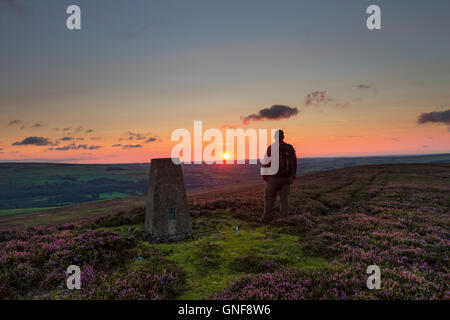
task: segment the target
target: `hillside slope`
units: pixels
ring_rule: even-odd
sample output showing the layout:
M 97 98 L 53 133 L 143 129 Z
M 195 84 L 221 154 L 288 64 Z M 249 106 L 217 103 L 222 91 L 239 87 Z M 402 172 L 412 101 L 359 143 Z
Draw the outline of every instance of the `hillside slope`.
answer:
M 314 173 L 298 177 L 291 193 L 291 216 L 286 219 L 276 219 L 269 226 L 258 223 L 263 207 L 264 183 L 252 183 L 199 191 L 189 194 L 194 235 L 192 239 L 173 243 L 151 245 L 144 241 L 143 226 L 143 198 L 119 199 L 71 207 L 68 214 L 64 208 L 22 216 L 21 220 L 5 221 L 10 225 L 26 227 L 41 222 L 50 226 L 30 228 L 26 231 L 0 231 L 0 257 L 3 263 L 0 272 L 0 299 L 13 296 L 64 299 L 80 298 L 121 299 L 227 298 L 238 299 L 426 299 L 449 298 L 450 200 L 450 164 L 407 164 L 362 166 Z M 75 293 L 62 289 L 64 269 L 71 264 L 80 265 L 87 274 L 82 291 Z M 376 264 L 381 268 L 382 290 L 368 290 L 366 286 L 366 267 Z M 96 209 L 104 211 L 90 215 Z M 77 210 L 85 213 L 76 217 Z

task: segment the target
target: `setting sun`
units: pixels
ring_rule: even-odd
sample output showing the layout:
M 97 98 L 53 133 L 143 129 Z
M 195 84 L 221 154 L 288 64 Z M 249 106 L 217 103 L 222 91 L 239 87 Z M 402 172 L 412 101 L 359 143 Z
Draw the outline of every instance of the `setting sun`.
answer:
M 225 160 L 229 159 L 230 155 L 228 153 L 224 153 L 223 156 L 223 157 Z

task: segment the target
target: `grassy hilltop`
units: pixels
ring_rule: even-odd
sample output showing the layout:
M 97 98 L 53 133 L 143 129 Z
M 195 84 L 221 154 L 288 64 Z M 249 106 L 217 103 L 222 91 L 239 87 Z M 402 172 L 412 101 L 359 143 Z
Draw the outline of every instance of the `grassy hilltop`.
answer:
M 188 192 L 194 235 L 192 239 L 172 243 L 152 245 L 142 240 L 144 212 L 142 197 L 123 198 L 46 211 L 1 218 L 0 224 L 19 229 L 0 232 L 0 298 L 18 297 L 48 299 L 98 298 L 103 299 L 167 299 L 188 298 L 287 299 L 425 299 L 450 298 L 449 286 L 450 164 L 370 165 L 311 173 L 298 178 L 291 192 L 291 216 L 286 219 L 275 219 L 270 226 L 258 223 L 263 207 L 263 182 L 256 182 L 240 186 Z M 80 265 L 83 275 L 82 290 L 75 292 L 67 291 L 64 286 L 65 270 L 70 264 Z M 366 267 L 374 264 L 381 267 L 381 290 L 371 291 L 366 288 Z

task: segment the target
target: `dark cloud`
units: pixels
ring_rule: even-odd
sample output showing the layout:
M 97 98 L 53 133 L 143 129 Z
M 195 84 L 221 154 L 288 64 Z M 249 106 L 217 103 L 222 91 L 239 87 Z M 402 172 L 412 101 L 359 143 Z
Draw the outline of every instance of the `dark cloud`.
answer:
M 139 144 L 135 145 L 123 145 L 122 148 L 123 149 L 140 148 L 144 146 L 140 144 Z
M 72 128 L 70 127 L 66 127 L 68 128 L 64 128 L 61 130 L 66 131 L 68 131 Z
M 441 123 L 445 124 L 450 125 L 450 108 L 449 110 L 441 111 L 436 111 L 427 113 L 423 113 L 418 117 L 417 122 L 419 124 L 424 124 L 429 122 L 434 123 Z
M 244 124 L 248 124 L 251 120 L 252 121 L 275 120 L 286 119 L 296 115 L 300 111 L 295 107 L 291 107 L 283 105 L 273 105 L 269 108 L 262 109 L 256 114 L 252 114 L 245 117 L 240 117 Z
M 8 122 L 8 126 L 17 125 L 21 123 L 21 120 L 12 120 Z
M 112 145 L 112 147 L 120 147 L 123 145 L 121 144 L 116 144 Z
M 54 151 L 52 150 L 59 151 L 76 150 L 77 150 L 77 146 L 74 144 L 70 144 L 72 145 L 69 145 L 61 147 L 54 148 L 50 148 L 47 150 Z
M 15 146 L 34 145 L 38 146 L 42 146 L 55 145 L 55 143 L 52 143 L 48 138 L 40 137 L 28 137 L 22 140 L 23 141 L 13 143 L 12 145 Z
M 152 137 L 148 138 L 145 142 L 145 143 L 149 143 L 157 141 L 157 138 L 155 137 Z
M 31 128 L 39 128 L 43 127 L 43 125 L 39 123 L 36 123 L 32 125 Z
M 356 85 L 356 87 L 358 90 L 373 90 L 374 93 L 377 93 L 377 88 L 375 86 L 367 84 L 360 84 Z
M 60 141 L 70 141 L 74 139 L 73 137 L 64 137 L 60 139 L 58 140 Z
M 127 133 L 129 137 L 128 136 L 128 140 L 144 140 L 148 138 L 144 135 L 139 133 L 136 133 L 129 131 Z
M 0 8 L 11 11 L 18 15 L 26 15 L 30 12 L 29 8 L 24 5 L 23 4 L 21 0 L 0 0 Z
M 101 148 L 101 146 L 95 146 L 93 145 L 89 146 L 86 144 L 81 144 L 77 145 L 73 143 L 69 145 L 67 145 L 62 147 L 50 148 L 47 150 L 54 151 L 59 151 L 78 150 L 96 150 Z
M 327 104 L 329 102 L 334 100 L 334 99 L 328 96 L 325 89 L 322 91 L 315 91 L 310 93 L 306 95 L 305 100 L 305 105 L 310 106 L 310 105 L 314 106 L 318 106 Z
M 360 84 L 356 86 L 357 88 L 358 89 L 363 90 L 372 89 L 370 88 L 375 88 L 374 86 L 365 84 Z
M 76 146 L 74 145 L 70 145 L 68 146 L 61 147 L 55 148 L 49 148 L 49 150 L 54 151 L 52 150 L 59 151 L 75 150 L 76 150 Z
M 94 130 L 93 129 L 89 129 L 85 131 L 85 134 L 88 134 L 94 132 Z

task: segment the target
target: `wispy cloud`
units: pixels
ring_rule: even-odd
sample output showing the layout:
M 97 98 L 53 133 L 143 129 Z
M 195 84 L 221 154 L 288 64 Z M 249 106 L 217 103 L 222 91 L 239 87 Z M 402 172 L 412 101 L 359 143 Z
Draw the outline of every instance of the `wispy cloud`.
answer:
M 36 123 L 32 125 L 31 128 L 40 128 L 44 126 L 45 125 L 43 125 L 40 123 Z
M 338 108 L 345 108 L 351 104 L 352 103 L 348 100 L 344 100 L 336 99 L 328 95 L 326 90 L 325 90 L 320 91 L 318 90 L 313 92 L 309 93 L 305 96 L 304 103 L 306 107 L 322 107 L 332 102 L 334 102 L 334 106 Z M 365 88 L 366 86 L 364 85 L 360 85 Z M 351 100 L 355 102 L 355 99 Z
M 50 148 L 47 150 L 54 151 L 59 151 L 78 150 L 96 150 L 101 148 L 103 146 L 97 146 L 93 145 L 89 146 L 86 144 L 79 144 L 77 145 L 73 143 L 69 145 L 67 145 L 62 147 Z
M 304 102 L 306 106 L 316 106 L 316 107 L 325 105 L 329 102 L 335 100 L 329 96 L 328 95 L 325 89 L 322 91 L 315 91 L 310 93 L 306 95 L 305 100 Z
M 364 91 L 371 90 L 375 93 L 377 93 L 377 88 L 375 86 L 368 84 L 360 84 L 356 85 L 356 87 L 359 91 L 360 90 Z
M 348 101 L 337 101 L 335 105 L 338 108 L 345 108 L 350 105 L 350 102 Z
M 21 120 L 15 119 L 17 120 L 11 120 L 8 122 L 8 126 L 18 125 L 22 123 Z
M 131 132 L 133 131 L 128 131 L 127 133 L 128 137 L 128 140 L 143 140 L 147 139 L 146 135 L 139 133 Z
M 26 15 L 30 12 L 30 9 L 23 4 L 21 0 L 0 0 L 0 8 L 2 8 L 6 10 L 8 10 L 16 14 L 21 16 Z

